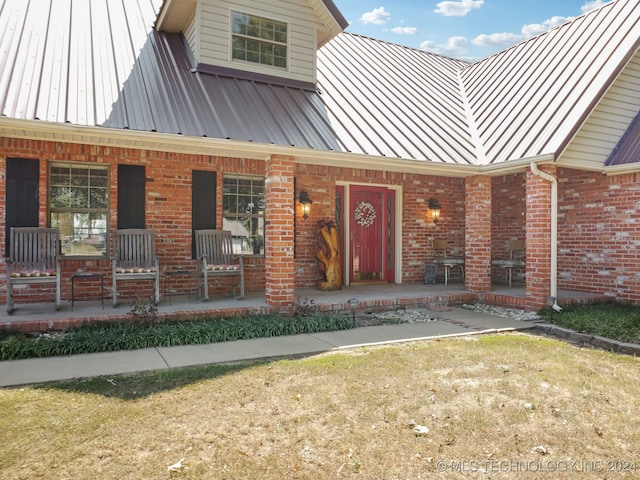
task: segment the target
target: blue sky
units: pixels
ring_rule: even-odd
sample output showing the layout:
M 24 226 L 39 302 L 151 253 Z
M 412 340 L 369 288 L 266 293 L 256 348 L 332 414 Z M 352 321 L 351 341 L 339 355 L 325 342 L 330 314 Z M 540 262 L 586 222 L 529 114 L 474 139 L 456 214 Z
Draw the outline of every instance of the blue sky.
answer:
M 348 32 L 360 34 L 464 60 L 478 60 L 565 22 L 605 3 L 609 0 L 414 0 L 333 0 L 349 23 Z

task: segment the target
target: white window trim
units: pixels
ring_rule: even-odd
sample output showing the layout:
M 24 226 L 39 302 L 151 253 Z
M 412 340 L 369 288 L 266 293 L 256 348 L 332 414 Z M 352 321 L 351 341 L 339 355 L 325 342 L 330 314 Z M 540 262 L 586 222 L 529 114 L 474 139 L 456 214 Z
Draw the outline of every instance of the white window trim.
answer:
M 104 210 L 106 215 L 105 250 L 102 255 L 80 255 L 66 254 L 64 258 L 73 259 L 85 259 L 89 260 L 96 259 L 108 258 L 110 253 L 109 244 L 110 246 L 110 205 L 111 189 L 110 185 L 111 173 L 111 168 L 105 164 L 97 164 L 89 162 L 78 162 L 49 160 L 47 168 L 47 195 L 46 199 L 47 219 L 47 224 L 51 226 L 51 216 L 57 209 L 51 207 L 51 186 L 52 169 L 57 167 L 64 168 L 79 168 L 93 170 L 101 170 L 106 172 L 107 179 L 106 194 L 107 207 L 104 209 L 95 209 L 95 211 Z
M 237 9 L 230 8 L 228 17 L 229 21 L 229 46 L 228 57 L 229 63 L 239 65 L 250 67 L 268 72 L 290 72 L 291 58 L 291 25 L 289 21 L 281 18 L 266 16 Z M 234 35 L 233 28 L 233 14 L 234 12 L 248 15 L 284 23 L 287 25 L 287 40 L 286 47 L 287 51 L 286 60 L 286 68 L 279 67 L 272 65 L 264 64 L 256 62 L 245 61 L 233 58 L 233 39 Z M 256 40 L 269 42 L 255 37 L 248 36 L 245 38 L 255 38 Z M 278 45 L 285 45 L 285 44 L 278 42 L 271 42 Z

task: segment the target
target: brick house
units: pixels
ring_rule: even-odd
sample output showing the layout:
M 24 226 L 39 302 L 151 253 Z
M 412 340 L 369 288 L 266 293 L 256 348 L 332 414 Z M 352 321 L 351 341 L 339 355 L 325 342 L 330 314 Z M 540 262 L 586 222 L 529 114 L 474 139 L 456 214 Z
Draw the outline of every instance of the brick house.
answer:
M 64 256 L 63 275 L 108 266 L 114 229 L 149 228 L 156 232 L 161 266 L 167 270 L 194 269 L 193 231 L 204 227 L 232 230 L 237 251 L 245 255 L 247 290 L 264 291 L 267 305 L 279 309 L 293 304 L 295 288 L 315 286 L 319 275 L 315 254 L 318 221 L 338 219 L 343 240 L 344 282 L 349 285 L 373 283 L 422 283 L 425 265 L 434 259 L 431 239 L 447 239 L 454 253 L 465 257 L 465 290 L 486 293 L 502 274 L 492 267 L 492 259 L 506 257 L 508 240 L 526 239 L 526 309 L 540 309 L 559 288 L 599 294 L 640 304 L 639 215 L 640 4 L 634 0 L 618 0 L 499 53 L 472 64 L 343 32 L 348 24 L 331 0 L 216 1 L 212 0 L 70 0 L 49 2 L 0 0 L 0 200 L 3 211 L 0 244 L 6 248 L 10 226 L 51 226 L 60 229 Z M 16 302 L 37 301 L 50 293 L 31 287 Z M 299 194 L 304 191 L 314 201 L 307 219 L 303 217 Z M 438 200 L 441 218 L 436 222 L 428 199 Z

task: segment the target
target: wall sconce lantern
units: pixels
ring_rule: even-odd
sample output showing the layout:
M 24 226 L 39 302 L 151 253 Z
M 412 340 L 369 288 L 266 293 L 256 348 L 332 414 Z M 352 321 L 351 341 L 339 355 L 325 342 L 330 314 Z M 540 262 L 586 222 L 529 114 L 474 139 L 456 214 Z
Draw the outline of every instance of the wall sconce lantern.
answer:
M 312 201 L 309 197 L 307 191 L 300 191 L 299 198 L 299 202 L 300 202 L 302 206 L 302 210 L 303 218 L 307 219 L 310 213 L 310 206 L 311 208 Z
M 434 225 L 438 223 L 440 219 L 441 207 L 438 202 L 437 199 L 431 198 L 430 198 L 428 202 L 428 207 L 432 212 Z

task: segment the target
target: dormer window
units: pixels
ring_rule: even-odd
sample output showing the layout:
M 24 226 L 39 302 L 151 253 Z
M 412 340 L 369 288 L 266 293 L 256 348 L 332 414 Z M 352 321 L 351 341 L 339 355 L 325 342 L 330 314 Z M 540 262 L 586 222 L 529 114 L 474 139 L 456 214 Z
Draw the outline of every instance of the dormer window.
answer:
M 232 10 L 232 60 L 237 61 L 254 63 L 286 70 L 287 69 L 288 23 Z

